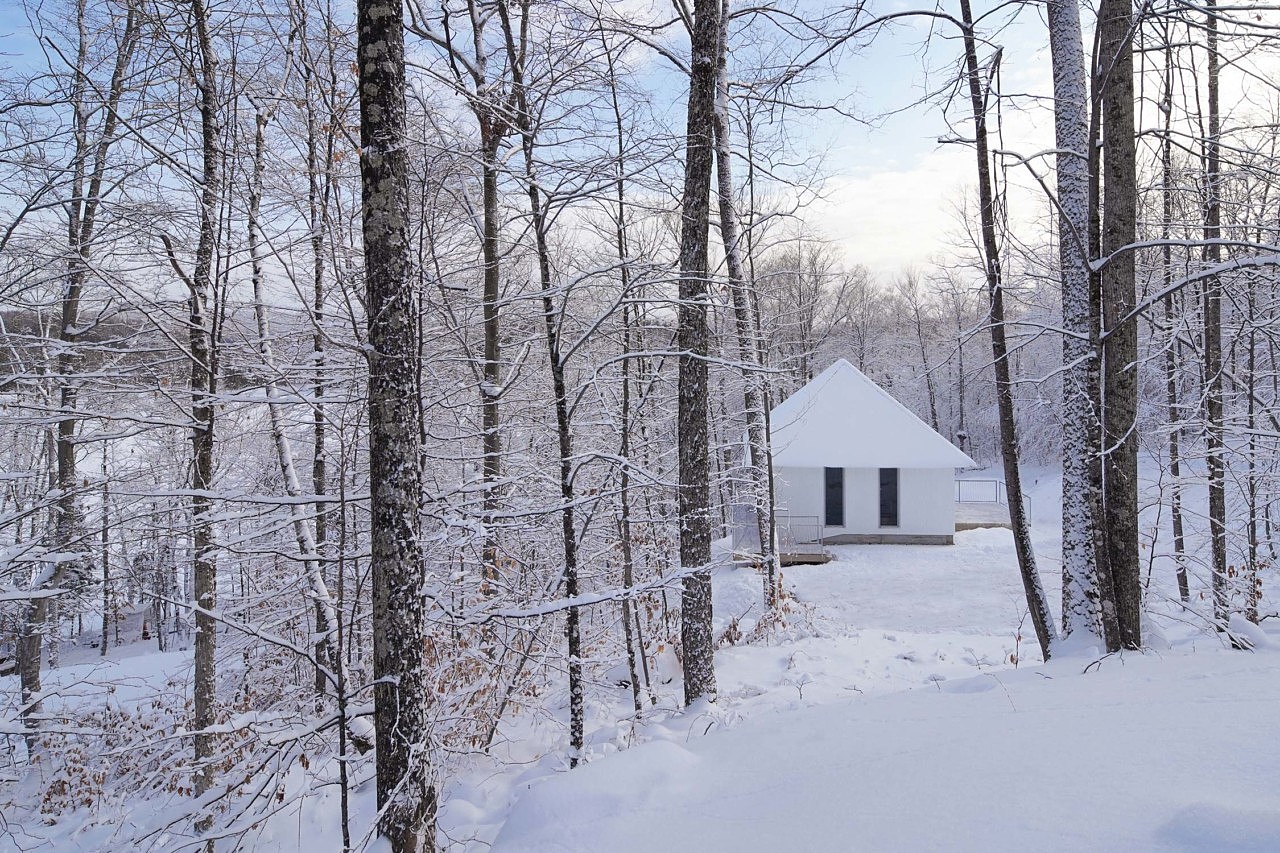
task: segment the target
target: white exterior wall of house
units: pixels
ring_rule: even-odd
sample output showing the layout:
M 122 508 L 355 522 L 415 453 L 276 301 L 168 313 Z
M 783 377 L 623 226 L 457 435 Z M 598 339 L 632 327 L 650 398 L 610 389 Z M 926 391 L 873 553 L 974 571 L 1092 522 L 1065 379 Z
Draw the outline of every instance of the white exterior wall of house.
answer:
M 892 543 L 949 544 L 954 541 L 956 515 L 954 477 L 956 469 L 974 466 L 972 460 L 853 366 L 841 358 L 772 410 L 772 451 L 781 548 L 809 543 Z M 825 467 L 844 470 L 844 526 L 825 527 Z M 898 526 L 880 527 L 880 469 L 898 469 Z M 735 546 L 750 551 L 755 523 L 735 523 Z M 753 517 L 749 511 L 742 512 L 743 520 Z
M 891 542 L 951 543 L 955 532 L 954 468 L 899 468 L 899 525 L 882 528 L 879 523 L 879 468 L 846 468 L 844 476 L 844 527 L 825 526 L 825 482 L 824 467 L 781 467 L 776 472 L 776 500 L 779 514 L 795 517 L 816 517 L 821 528 L 823 541 L 831 544 Z

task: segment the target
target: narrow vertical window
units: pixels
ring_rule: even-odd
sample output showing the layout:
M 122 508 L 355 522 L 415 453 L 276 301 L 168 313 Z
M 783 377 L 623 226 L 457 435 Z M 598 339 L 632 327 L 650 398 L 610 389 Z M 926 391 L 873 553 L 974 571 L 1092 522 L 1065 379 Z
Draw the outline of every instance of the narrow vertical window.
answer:
M 844 516 L 844 468 L 824 468 L 825 496 L 825 526 L 843 527 L 845 523 Z
M 899 525 L 899 470 L 895 468 L 881 468 L 879 472 L 879 524 L 883 527 L 895 527 Z

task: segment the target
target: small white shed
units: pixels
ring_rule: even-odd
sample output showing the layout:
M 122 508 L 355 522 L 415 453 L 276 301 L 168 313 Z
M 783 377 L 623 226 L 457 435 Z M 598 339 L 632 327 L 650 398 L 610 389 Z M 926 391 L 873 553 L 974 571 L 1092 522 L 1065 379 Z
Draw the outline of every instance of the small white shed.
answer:
M 847 361 L 841 358 L 771 411 L 771 427 L 780 543 L 785 551 L 788 537 L 796 544 L 815 537 L 824 544 L 870 543 L 953 544 L 956 516 L 955 469 L 975 466 L 972 460 Z

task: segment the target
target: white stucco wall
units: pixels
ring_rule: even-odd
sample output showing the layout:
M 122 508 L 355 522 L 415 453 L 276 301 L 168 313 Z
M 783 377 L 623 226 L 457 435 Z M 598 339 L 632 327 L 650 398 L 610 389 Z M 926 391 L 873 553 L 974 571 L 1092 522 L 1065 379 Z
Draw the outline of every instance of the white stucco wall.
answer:
M 899 526 L 882 528 L 879 524 L 879 469 L 849 468 L 845 471 L 845 525 L 841 527 L 824 526 L 824 536 L 847 534 L 883 534 L 951 536 L 955 531 L 954 468 L 937 469 L 899 468 Z M 776 470 L 776 496 L 779 512 L 795 516 L 816 516 L 821 524 L 825 520 L 824 468 L 782 468 Z

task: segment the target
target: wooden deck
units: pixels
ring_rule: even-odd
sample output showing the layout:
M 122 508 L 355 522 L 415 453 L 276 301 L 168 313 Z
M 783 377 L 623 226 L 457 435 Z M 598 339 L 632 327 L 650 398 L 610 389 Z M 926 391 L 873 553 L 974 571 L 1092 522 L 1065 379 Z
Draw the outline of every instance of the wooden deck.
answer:
M 1011 529 L 1008 506 L 997 502 L 956 502 L 956 530 L 960 531 L 984 528 L 1000 528 Z
M 821 553 L 803 553 L 789 554 L 785 553 L 779 554 L 779 561 L 782 566 L 804 565 L 818 565 L 828 563 L 833 559 L 831 553 L 825 551 Z

